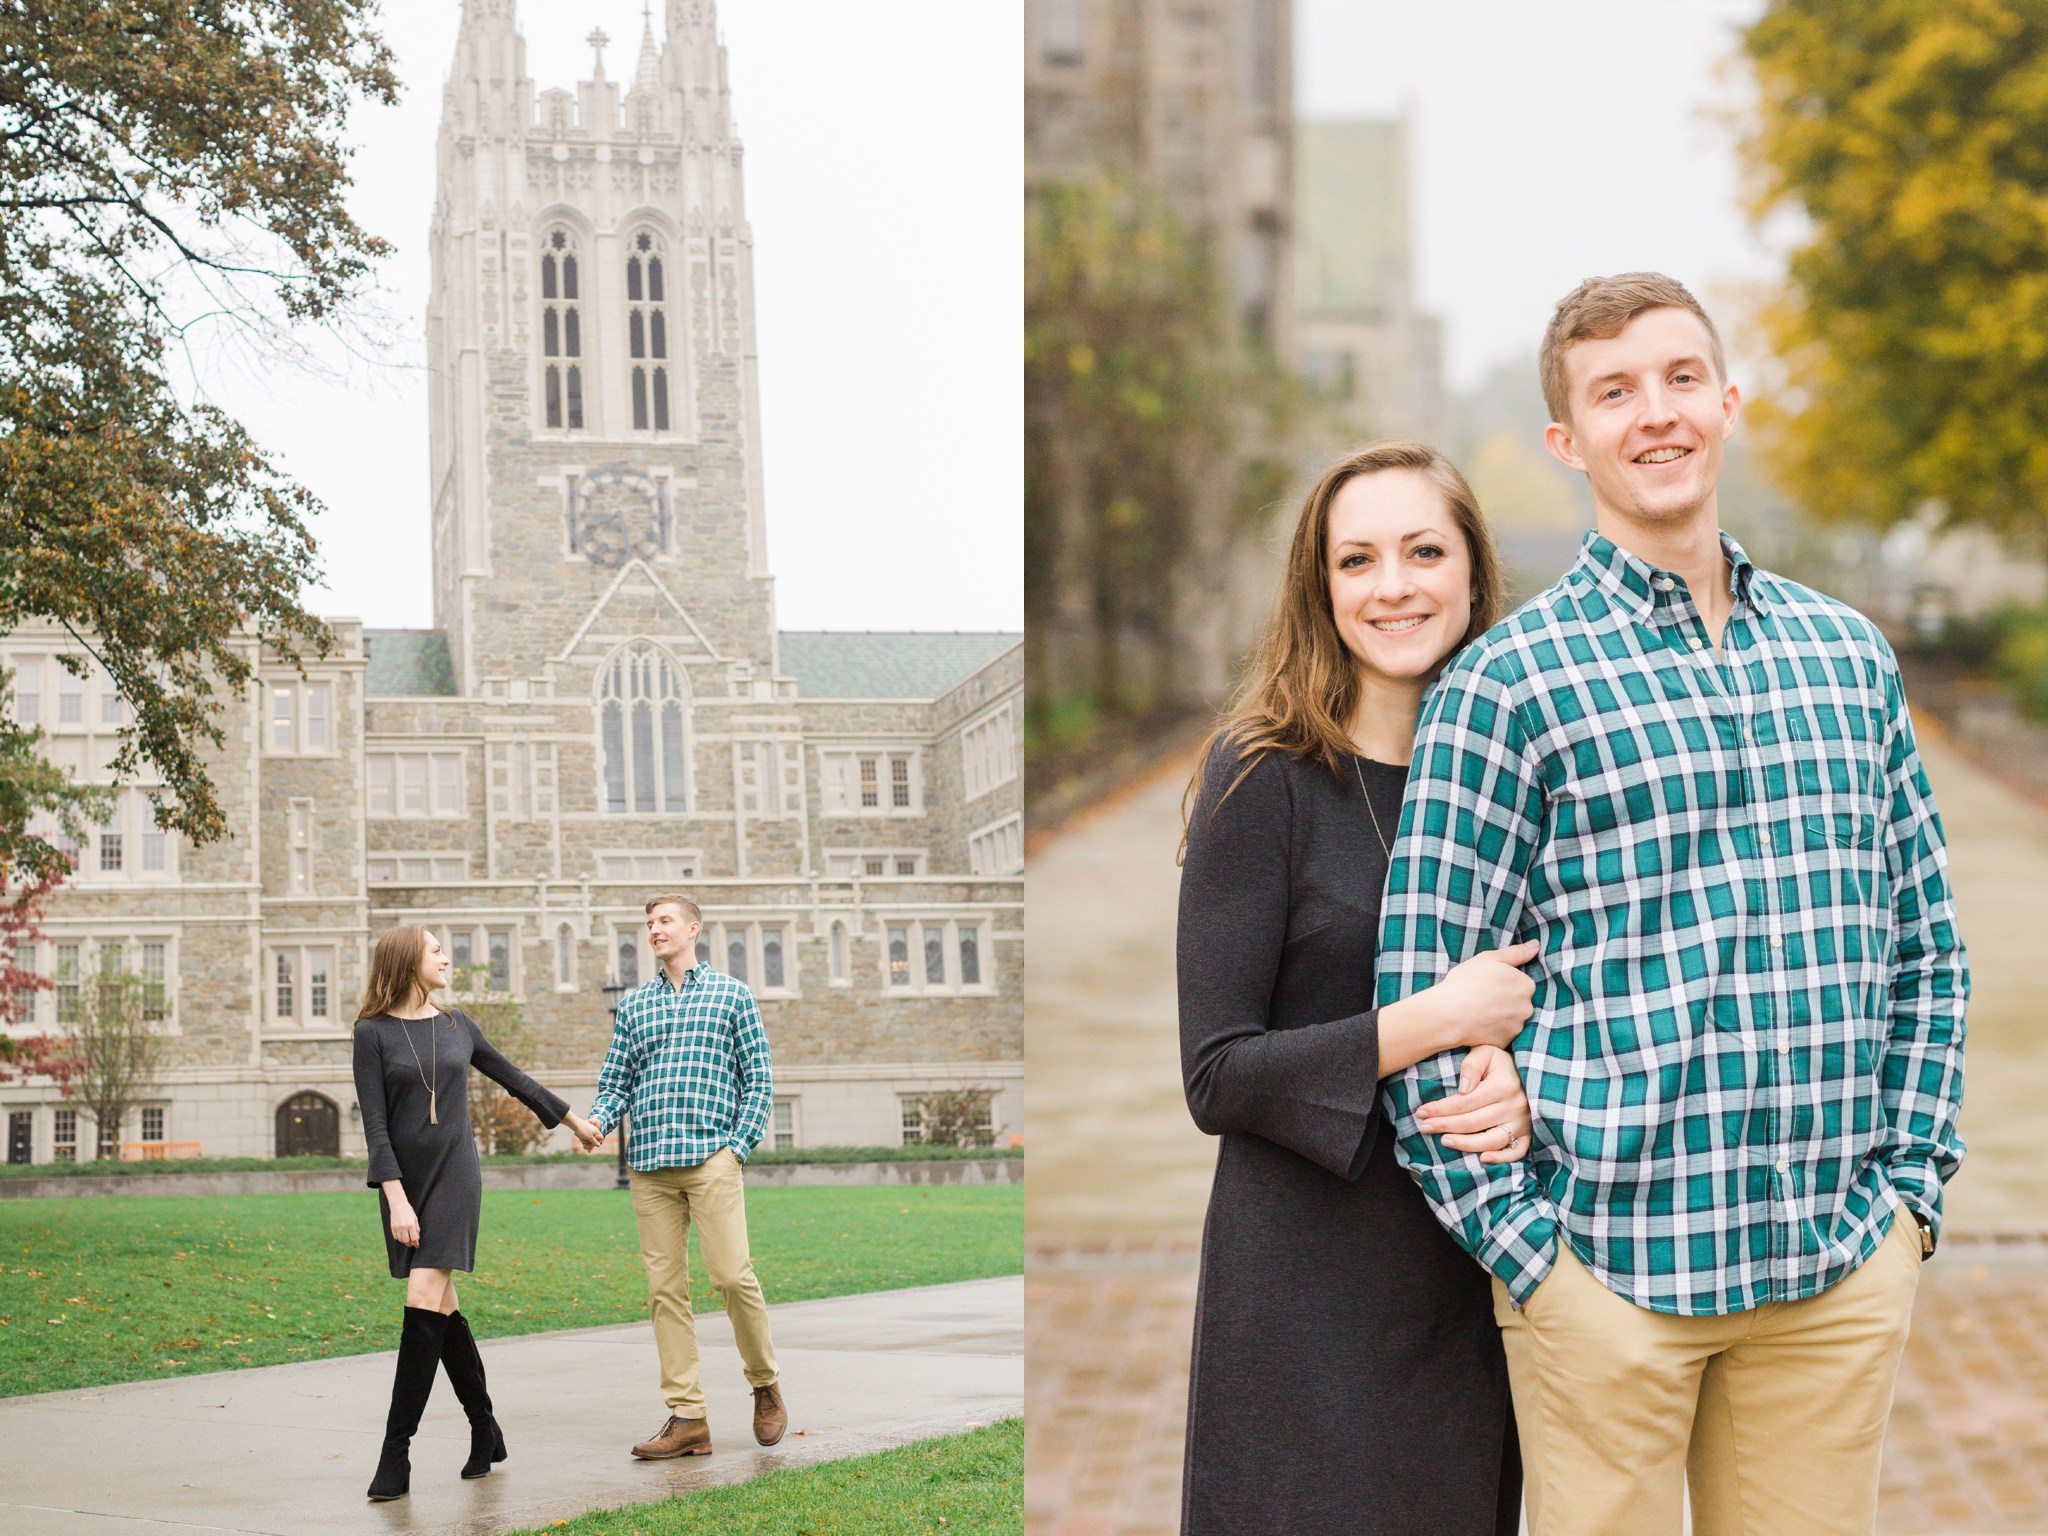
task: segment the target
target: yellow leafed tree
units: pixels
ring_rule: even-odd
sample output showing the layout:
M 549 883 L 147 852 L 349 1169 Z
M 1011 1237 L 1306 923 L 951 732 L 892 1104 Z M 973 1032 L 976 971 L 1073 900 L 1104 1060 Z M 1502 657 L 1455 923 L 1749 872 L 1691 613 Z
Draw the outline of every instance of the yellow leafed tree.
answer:
M 1760 112 L 1744 146 L 1758 222 L 1789 216 L 1802 232 L 1790 255 L 1786 282 L 1761 315 L 1789 387 L 1756 413 L 1768 461 L 1781 482 L 1814 516 L 1890 524 L 1935 503 L 1953 524 L 1972 524 L 2038 549 L 2048 530 L 2048 0 L 1774 0 L 1743 39 L 1759 90 Z

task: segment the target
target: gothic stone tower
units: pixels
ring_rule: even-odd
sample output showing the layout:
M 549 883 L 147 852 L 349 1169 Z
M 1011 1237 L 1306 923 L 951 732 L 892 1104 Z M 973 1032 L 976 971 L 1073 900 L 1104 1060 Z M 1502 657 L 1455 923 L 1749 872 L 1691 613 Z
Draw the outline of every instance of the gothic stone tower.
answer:
M 512 0 L 466 0 L 438 138 L 439 190 L 431 228 L 433 287 L 428 318 L 436 623 L 448 633 L 458 692 L 478 697 L 493 680 L 538 694 L 580 691 L 592 635 L 649 632 L 679 665 L 678 691 L 725 694 L 733 673 L 771 677 L 776 665 L 771 582 L 766 570 L 750 239 L 741 190 L 741 160 L 712 0 L 667 0 L 665 45 L 646 26 L 630 83 L 606 78 L 600 32 L 592 78 L 535 96 Z

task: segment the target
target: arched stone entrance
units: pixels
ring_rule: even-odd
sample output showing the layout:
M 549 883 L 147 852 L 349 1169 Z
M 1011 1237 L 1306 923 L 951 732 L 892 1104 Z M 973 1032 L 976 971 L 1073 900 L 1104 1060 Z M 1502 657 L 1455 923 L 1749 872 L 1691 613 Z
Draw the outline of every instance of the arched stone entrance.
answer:
M 276 1155 L 280 1157 L 313 1155 L 340 1156 L 339 1109 L 334 1100 L 314 1091 L 302 1091 L 281 1104 L 276 1113 Z

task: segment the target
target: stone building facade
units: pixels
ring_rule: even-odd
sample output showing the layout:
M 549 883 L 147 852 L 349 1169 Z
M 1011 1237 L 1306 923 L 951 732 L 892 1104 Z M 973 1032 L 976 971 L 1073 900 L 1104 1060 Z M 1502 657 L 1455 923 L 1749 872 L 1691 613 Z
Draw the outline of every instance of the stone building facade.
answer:
M 1233 303 L 1239 336 L 1289 370 L 1294 366 L 1293 153 L 1293 0 L 1025 0 L 1025 168 L 1027 199 L 1050 185 L 1113 173 L 1162 196 L 1183 224 L 1200 235 Z M 1234 474 L 1205 475 L 1179 509 L 1178 562 L 1156 578 L 1155 610 L 1113 640 L 1101 634 L 1087 488 L 1078 476 L 1028 499 L 1031 517 L 1047 523 L 1045 569 L 1031 577 L 1029 619 L 1033 699 L 1045 707 L 1095 689 L 1097 659 L 1110 645 L 1121 645 L 1126 676 L 1158 706 L 1204 707 L 1228 692 L 1239 660 L 1269 608 L 1275 569 L 1268 530 L 1234 506 Z M 1262 457 L 1277 444 L 1242 443 L 1245 458 Z
M 141 786 L 79 852 L 78 876 L 49 916 L 38 962 L 57 982 L 33 1027 L 55 1028 L 102 965 L 139 973 L 157 989 L 173 1052 L 164 1087 L 117 1139 L 199 1143 L 208 1155 L 362 1147 L 348 1048 L 371 936 L 399 922 L 429 925 L 466 968 L 472 1000 L 517 1004 L 536 1037 L 536 1076 L 584 1106 L 609 1032 L 605 985 L 649 978 L 641 903 L 655 891 L 688 891 L 706 914 L 699 953 L 759 994 L 776 1060 L 775 1145 L 889 1144 L 918 1135 L 915 1095 L 951 1086 L 993 1088 L 996 1135 L 1022 1126 L 1022 650 L 1018 634 L 778 633 L 767 566 L 749 232 L 721 44 L 710 0 L 668 0 L 662 40 L 649 22 L 629 83 L 594 72 L 573 91 L 534 89 L 510 0 L 467 0 L 441 124 L 428 326 L 435 629 L 383 631 L 336 619 L 336 650 L 300 674 L 261 658 L 259 687 L 229 713 L 213 768 L 234 838 L 200 849 L 155 832 Z M 81 778 L 104 780 L 124 708 L 102 675 L 78 680 L 56 665 L 70 637 L 21 629 L 0 644 L 23 713 Z M 14 1160 L 90 1156 L 91 1125 L 43 1084 L 0 1085 Z

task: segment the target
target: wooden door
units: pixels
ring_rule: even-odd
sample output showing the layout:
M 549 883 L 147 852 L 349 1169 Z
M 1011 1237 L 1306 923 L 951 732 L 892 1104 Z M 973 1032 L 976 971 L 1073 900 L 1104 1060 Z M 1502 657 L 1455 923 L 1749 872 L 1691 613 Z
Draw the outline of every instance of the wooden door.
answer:
M 282 1157 L 312 1155 L 339 1156 L 339 1110 L 334 1101 L 320 1094 L 308 1091 L 293 1096 L 277 1110 L 277 1156 Z

